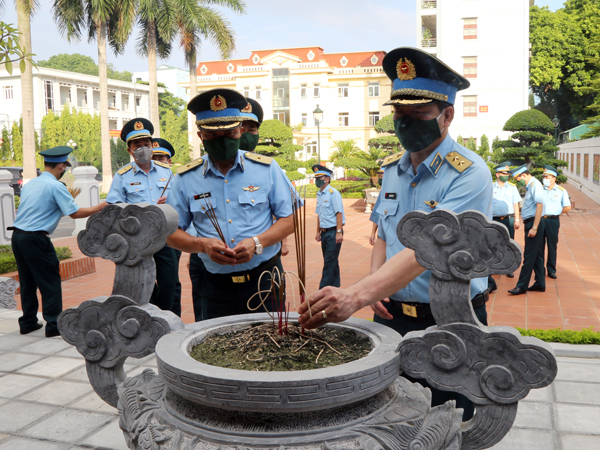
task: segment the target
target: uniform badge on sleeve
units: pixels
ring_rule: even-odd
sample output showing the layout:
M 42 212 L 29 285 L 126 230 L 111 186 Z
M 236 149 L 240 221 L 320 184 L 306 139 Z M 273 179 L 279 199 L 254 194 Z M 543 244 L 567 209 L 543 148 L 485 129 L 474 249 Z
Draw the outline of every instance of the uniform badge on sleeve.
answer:
M 439 203 L 439 202 L 432 200 L 428 200 L 430 201 L 425 201 L 425 204 L 431 207 L 432 209 L 436 207 Z
M 243 187 L 242 189 L 246 191 L 253 192 L 254 192 L 260 189 L 260 187 L 251 185 L 247 187 Z

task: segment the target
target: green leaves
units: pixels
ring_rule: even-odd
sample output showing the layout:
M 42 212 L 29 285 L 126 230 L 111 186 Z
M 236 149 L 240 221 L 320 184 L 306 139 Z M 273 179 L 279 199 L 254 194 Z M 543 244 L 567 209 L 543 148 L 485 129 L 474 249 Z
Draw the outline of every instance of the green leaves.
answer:
M 36 55 L 27 52 L 25 47 L 20 45 L 20 36 L 18 30 L 11 25 L 0 21 L 0 63 L 4 63 L 7 71 L 11 76 L 13 72 L 13 63 L 18 62 L 21 73 L 25 72 L 26 68 L 26 60 L 33 64 L 32 57 Z

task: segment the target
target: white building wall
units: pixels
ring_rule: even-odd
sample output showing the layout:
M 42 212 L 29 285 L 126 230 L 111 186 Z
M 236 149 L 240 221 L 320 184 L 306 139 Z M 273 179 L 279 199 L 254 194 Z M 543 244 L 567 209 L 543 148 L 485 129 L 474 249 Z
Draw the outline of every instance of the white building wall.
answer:
M 157 70 L 157 81 L 166 85 L 167 90 L 174 95 L 182 99 L 186 100 L 186 89 L 178 84 L 185 81 L 189 76 L 187 71 L 181 69 L 168 66 L 160 66 Z M 133 77 L 134 81 L 138 80 L 149 82 L 149 74 L 148 70 L 143 72 L 134 72 Z
M 559 145 L 558 159 L 567 162 L 568 166 L 562 168 L 562 173 L 585 194 L 600 205 L 600 137 L 575 141 Z M 587 166 L 585 163 L 587 155 Z

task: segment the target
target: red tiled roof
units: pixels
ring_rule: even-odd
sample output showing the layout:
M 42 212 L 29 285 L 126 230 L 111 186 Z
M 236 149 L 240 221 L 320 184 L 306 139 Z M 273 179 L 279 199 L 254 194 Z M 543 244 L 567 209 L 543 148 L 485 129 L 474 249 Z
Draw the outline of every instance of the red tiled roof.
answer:
M 382 61 L 387 52 L 384 51 L 374 51 L 370 52 L 361 52 L 339 53 L 331 53 L 323 54 L 323 59 L 325 59 L 331 67 L 364 67 L 380 66 L 382 65 Z M 370 61 L 374 54 L 379 60 L 374 64 Z M 340 61 L 345 56 L 348 62 L 345 66 L 342 65 Z

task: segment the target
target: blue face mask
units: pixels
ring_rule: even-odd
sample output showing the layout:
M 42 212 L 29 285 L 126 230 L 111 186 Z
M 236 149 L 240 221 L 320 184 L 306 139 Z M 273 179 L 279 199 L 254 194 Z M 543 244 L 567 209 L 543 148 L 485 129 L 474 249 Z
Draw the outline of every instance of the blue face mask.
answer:
M 441 130 L 439 128 L 438 120 L 445 111 L 445 108 L 436 119 L 426 120 L 421 120 L 413 118 L 405 114 L 398 120 L 394 120 L 395 133 L 403 147 L 407 151 L 411 153 L 420 151 L 428 147 L 434 142 L 441 137 Z

